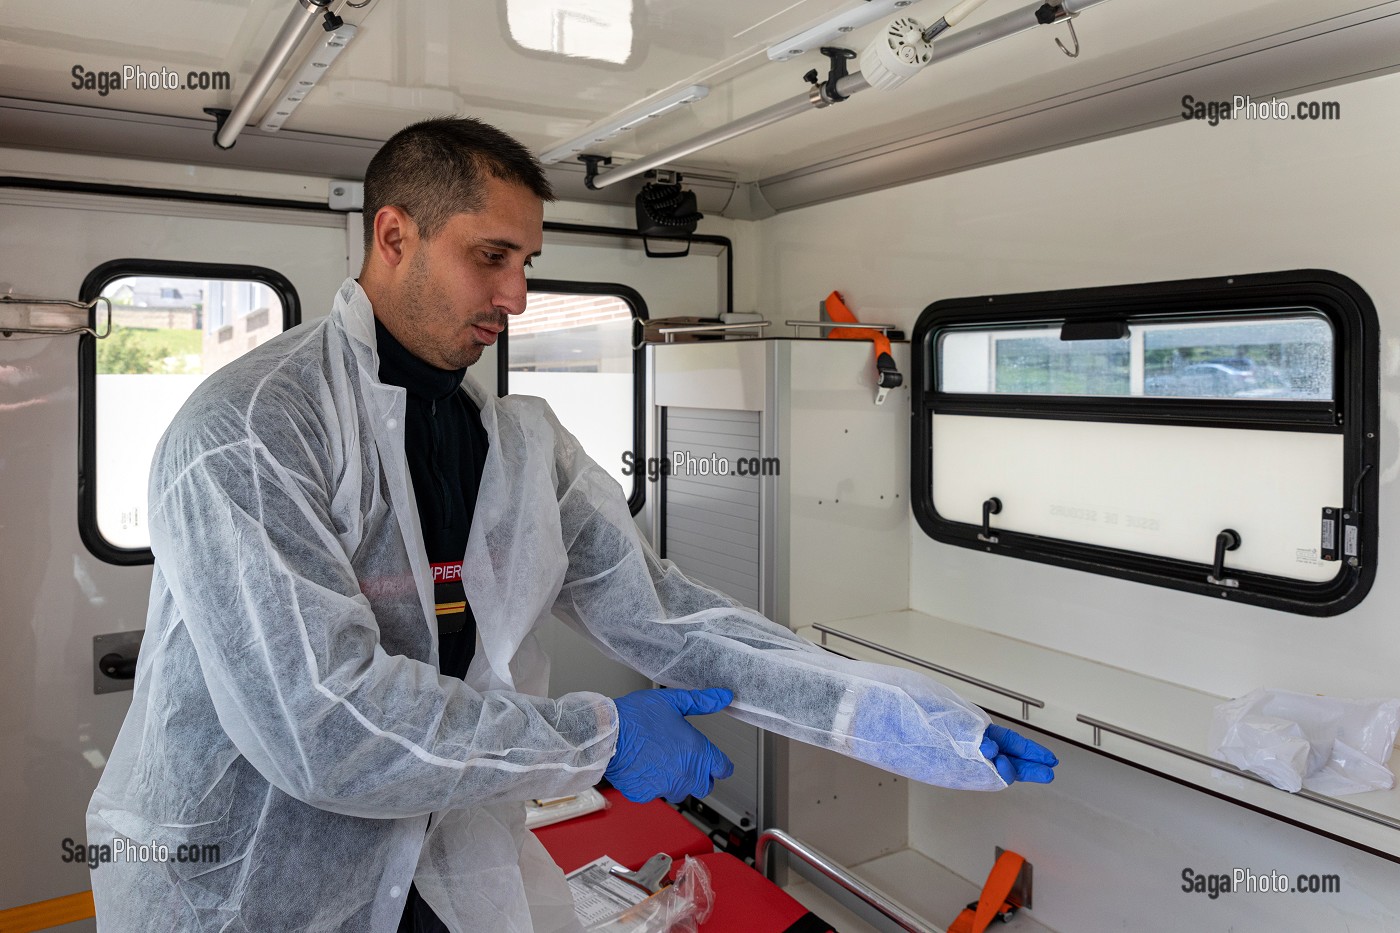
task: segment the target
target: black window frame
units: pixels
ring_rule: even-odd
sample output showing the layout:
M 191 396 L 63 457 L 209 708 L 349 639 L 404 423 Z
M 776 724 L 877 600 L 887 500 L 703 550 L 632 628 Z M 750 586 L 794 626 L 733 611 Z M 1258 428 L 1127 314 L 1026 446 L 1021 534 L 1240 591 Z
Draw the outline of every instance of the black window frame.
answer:
M 529 279 L 528 292 L 615 297 L 624 301 L 632 309 L 634 338 L 632 342 L 634 377 L 633 408 L 634 429 L 633 434 L 633 456 L 642 463 L 646 448 L 645 400 L 646 392 L 646 357 L 645 346 L 638 338 L 641 328 L 649 319 L 649 312 L 644 298 L 635 288 L 617 283 L 588 282 L 557 279 Z M 497 393 L 501 398 L 508 394 L 509 360 L 509 326 L 501 334 L 497 343 Z M 646 497 L 643 470 L 633 474 L 633 487 L 628 496 L 628 506 L 634 517 L 643 509 Z
M 96 338 L 85 333 L 80 339 L 78 349 L 79 417 L 78 472 L 78 524 L 80 538 L 91 554 L 104 562 L 121 566 L 154 564 L 151 548 L 125 548 L 114 545 L 103 536 L 97 522 L 96 495 L 97 452 L 96 447 Z M 102 263 L 87 274 L 80 289 L 80 301 L 93 302 L 111 282 L 121 278 L 139 276 L 255 281 L 270 287 L 278 296 L 283 308 L 283 333 L 300 323 L 301 309 L 298 295 L 290 280 L 275 270 L 252 265 L 133 258 L 123 258 Z
M 913 331 L 911 350 L 911 505 L 923 532 L 942 543 L 1310 616 L 1338 616 L 1362 602 L 1374 582 L 1377 560 L 1379 484 L 1379 325 L 1375 306 L 1359 283 L 1327 269 L 1290 271 L 1094 288 L 940 300 L 924 308 Z M 1212 568 L 1208 553 L 1198 563 L 995 528 L 996 543 L 981 539 L 982 527 L 940 517 L 933 503 L 932 416 L 936 414 L 1332 433 L 1344 436 L 1343 484 L 1334 503 L 1355 517 L 1361 545 L 1358 564 L 1340 560 L 1337 577 L 1324 583 L 1309 583 L 1274 575 L 1229 569 L 1239 588 L 1228 588 L 1206 582 Z M 939 335 L 958 328 L 1059 323 L 1113 324 L 1149 318 L 1278 316 L 1281 309 L 1302 309 L 1324 313 L 1334 329 L 1334 383 L 1332 401 L 1308 401 L 960 394 L 937 392 Z

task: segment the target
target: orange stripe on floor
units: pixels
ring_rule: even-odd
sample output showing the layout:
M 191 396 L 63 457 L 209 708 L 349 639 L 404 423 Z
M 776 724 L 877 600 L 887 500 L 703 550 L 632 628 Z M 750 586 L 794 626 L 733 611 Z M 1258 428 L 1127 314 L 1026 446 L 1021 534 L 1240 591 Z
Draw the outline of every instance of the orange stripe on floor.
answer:
M 91 890 L 33 903 L 0 911 L 0 933 L 29 933 L 95 917 L 94 899 Z

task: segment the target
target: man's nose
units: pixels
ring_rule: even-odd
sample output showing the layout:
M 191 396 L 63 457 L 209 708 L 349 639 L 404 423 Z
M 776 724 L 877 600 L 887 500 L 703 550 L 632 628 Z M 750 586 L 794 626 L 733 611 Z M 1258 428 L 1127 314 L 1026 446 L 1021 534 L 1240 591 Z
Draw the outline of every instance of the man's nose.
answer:
M 504 274 L 498 286 L 497 295 L 494 302 L 495 306 L 511 314 L 517 315 L 523 313 L 526 309 L 528 298 L 528 283 L 523 268 L 516 270 L 512 270 Z

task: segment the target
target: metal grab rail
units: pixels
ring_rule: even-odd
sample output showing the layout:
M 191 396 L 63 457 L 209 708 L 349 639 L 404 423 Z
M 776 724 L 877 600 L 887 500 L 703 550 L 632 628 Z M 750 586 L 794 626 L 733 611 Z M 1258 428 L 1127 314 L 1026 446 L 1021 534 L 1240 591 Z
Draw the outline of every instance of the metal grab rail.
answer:
M 825 648 L 828 634 L 854 643 L 905 662 L 981 688 L 1021 703 L 1023 721 L 1030 718 L 1030 707 L 1045 708 L 1044 701 L 981 679 L 916 657 L 842 631 L 816 623 L 813 628 L 822 634 L 821 645 Z
M 775 843 L 802 860 L 879 912 L 909 933 L 938 933 L 937 928 L 929 926 L 905 908 L 882 893 L 848 872 L 828 856 L 808 846 L 781 830 L 769 828 L 760 835 L 756 846 L 755 867 L 766 876 L 766 857 L 771 843 Z
M 1093 743 L 1096 748 L 1101 746 L 1101 732 L 1107 732 L 1257 783 L 1273 787 L 1268 780 L 1218 759 L 1079 713 L 1075 718 L 1081 723 L 1091 726 L 1093 730 Z M 1400 820 L 1375 811 L 1344 802 L 1303 788 L 1292 795 L 1311 801 L 1390 828 L 1400 830 Z
M 899 329 L 897 325 L 840 322 L 832 321 L 821 321 L 787 320 L 786 325 L 798 329 L 805 327 L 815 327 L 875 330 L 884 333 Z
M 693 325 L 681 325 L 657 328 L 656 333 L 666 336 L 665 343 L 673 343 L 675 334 L 714 332 L 722 332 L 742 330 L 756 330 L 761 331 L 770 326 L 770 322 L 765 321 L 742 323 L 728 323 Z
M 84 302 L 61 299 L 25 298 L 9 295 L 0 295 L 0 308 L 47 307 L 91 312 L 100 304 L 106 304 L 106 329 L 100 332 L 96 329 L 97 318 L 93 315 L 93 326 L 84 325 L 72 327 L 34 324 L 29 314 L 24 315 L 23 323 L 12 325 L 0 320 L 0 336 L 7 337 L 14 333 L 50 336 L 77 334 L 89 334 L 98 339 L 104 339 L 112 333 L 112 303 L 104 296 L 89 302 Z

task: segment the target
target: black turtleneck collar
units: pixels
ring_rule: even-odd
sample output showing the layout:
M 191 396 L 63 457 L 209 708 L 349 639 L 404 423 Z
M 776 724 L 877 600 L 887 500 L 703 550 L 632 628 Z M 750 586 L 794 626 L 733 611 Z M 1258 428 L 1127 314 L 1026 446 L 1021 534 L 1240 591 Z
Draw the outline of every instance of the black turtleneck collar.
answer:
M 466 372 L 465 368 L 451 371 L 440 369 L 420 359 L 403 346 L 376 317 L 375 324 L 380 362 L 379 377 L 384 383 L 405 388 L 410 394 L 433 400 L 441 400 L 450 396 L 461 386 Z

